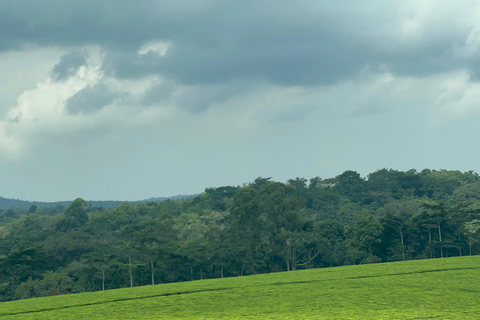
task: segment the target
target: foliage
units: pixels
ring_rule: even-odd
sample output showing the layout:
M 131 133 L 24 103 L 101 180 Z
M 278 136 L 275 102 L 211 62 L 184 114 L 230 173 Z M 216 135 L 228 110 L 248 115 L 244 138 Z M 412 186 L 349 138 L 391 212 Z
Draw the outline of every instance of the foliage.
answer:
M 79 198 L 61 208 L 47 208 L 31 205 L 29 211 L 13 209 L 0 211 L 0 301 L 4 301 L 56 294 L 116 289 L 162 283 L 229 277 L 323 267 L 480 254 L 480 180 L 477 173 L 441 170 L 403 171 L 382 168 L 364 178 L 354 171 L 347 171 L 333 178 L 295 178 L 283 183 L 260 177 L 248 184 L 207 189 L 198 197 L 121 204 L 114 208 L 95 207 Z

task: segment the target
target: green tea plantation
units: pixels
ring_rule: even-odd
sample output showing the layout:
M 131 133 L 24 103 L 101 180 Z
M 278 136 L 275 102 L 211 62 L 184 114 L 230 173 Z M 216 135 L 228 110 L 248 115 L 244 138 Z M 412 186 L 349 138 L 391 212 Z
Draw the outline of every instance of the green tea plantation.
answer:
M 473 256 L 339 267 L 296 271 L 240 277 L 167 284 L 89 293 L 73 294 L 0 303 L 0 319 L 480 319 L 480 256 Z

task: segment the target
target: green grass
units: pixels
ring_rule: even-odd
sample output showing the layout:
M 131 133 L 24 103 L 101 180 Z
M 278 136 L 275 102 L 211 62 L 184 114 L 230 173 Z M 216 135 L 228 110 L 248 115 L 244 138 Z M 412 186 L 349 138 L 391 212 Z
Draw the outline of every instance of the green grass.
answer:
M 451 258 L 329 268 L 231 278 L 168 284 L 41 298 L 0 303 L 0 319 L 189 319 L 480 319 L 480 256 Z

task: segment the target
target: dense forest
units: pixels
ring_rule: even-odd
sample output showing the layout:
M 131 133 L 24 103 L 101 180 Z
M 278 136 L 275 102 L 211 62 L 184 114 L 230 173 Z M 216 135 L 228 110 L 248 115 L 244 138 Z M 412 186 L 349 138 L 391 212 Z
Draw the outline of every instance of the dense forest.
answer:
M 480 254 L 480 178 L 478 173 L 441 170 L 403 171 L 381 169 L 363 178 L 355 171 L 347 171 L 334 178 L 291 179 L 284 183 L 273 181 L 269 178 L 258 178 L 246 185 L 208 188 L 198 197 L 133 204 L 125 203 L 112 210 L 94 206 L 79 198 L 64 207 L 38 209 L 34 204 L 27 210 L 16 209 L 0 210 L 0 301 L 32 297 L 210 278 L 227 277 L 301 269 L 404 260 Z

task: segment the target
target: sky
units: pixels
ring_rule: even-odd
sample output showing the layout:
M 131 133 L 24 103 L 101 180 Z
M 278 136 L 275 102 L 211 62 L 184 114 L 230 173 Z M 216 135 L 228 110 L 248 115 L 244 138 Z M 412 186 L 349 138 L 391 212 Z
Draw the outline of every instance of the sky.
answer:
M 71 200 L 80 197 L 89 200 L 133 200 L 202 192 L 205 188 L 248 183 L 260 176 L 283 182 L 293 178 L 334 177 L 347 170 L 357 171 L 363 176 L 383 168 L 402 170 L 442 169 L 479 172 L 480 100 L 480 1 L 436 1 L 432 0 L 378 1 L 189 0 L 185 1 L 111 0 L 24 0 L 0 1 L 0 196 L 33 201 Z

